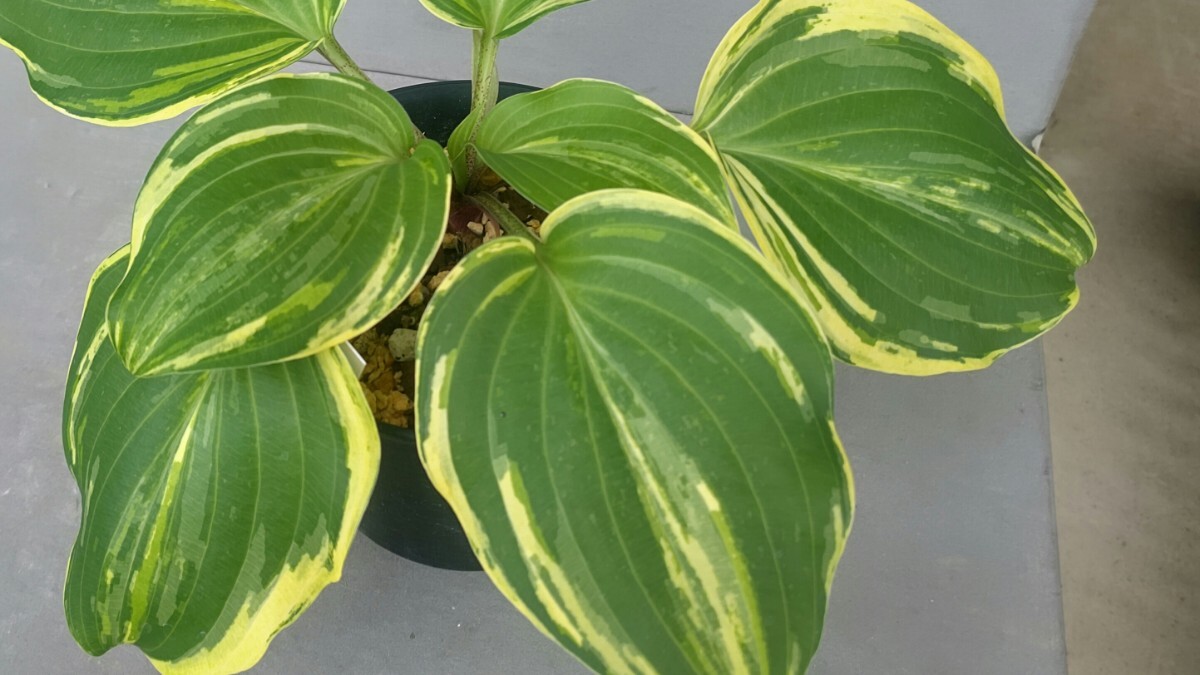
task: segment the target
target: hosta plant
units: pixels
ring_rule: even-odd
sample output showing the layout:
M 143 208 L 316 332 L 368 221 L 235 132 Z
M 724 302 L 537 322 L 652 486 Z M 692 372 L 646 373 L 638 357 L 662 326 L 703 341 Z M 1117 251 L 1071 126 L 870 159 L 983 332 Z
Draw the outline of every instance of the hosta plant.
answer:
M 24 59 L 34 92 L 57 110 L 99 124 L 133 125 L 203 106 L 176 132 L 150 169 L 133 211 L 131 242 L 102 263 L 91 283 L 67 384 L 63 428 L 66 456 L 82 496 L 82 521 L 66 573 L 65 610 L 71 634 L 92 655 L 133 642 L 165 673 L 243 671 L 338 575 L 375 479 L 380 447 L 375 425 L 340 345 L 376 324 L 410 294 L 442 242 L 451 203 L 473 203 L 508 232 L 470 253 L 438 288 L 419 330 L 415 425 L 427 473 L 455 511 L 494 585 L 540 630 L 596 671 L 620 673 L 770 673 L 803 671 L 817 648 L 831 582 L 852 521 L 855 490 L 832 417 L 832 358 L 886 372 L 925 375 L 982 368 L 1054 326 L 1076 303 L 1075 271 L 1094 253 L 1094 232 L 1067 186 L 1008 132 L 996 74 L 978 51 L 906 0 L 761 0 L 731 29 L 708 65 L 690 126 L 618 83 L 576 79 L 497 103 L 497 46 L 542 16 L 581 0 L 421 0 L 435 15 L 474 32 L 473 109 L 444 149 L 415 129 L 404 109 L 369 80 L 332 36 L 341 0 L 125 0 L 6 0 L 0 12 L 0 38 Z M 479 179 L 487 170 L 550 215 L 535 234 Z M 316 49 L 342 74 L 281 75 L 277 71 Z M 753 232 L 757 249 L 738 236 L 738 210 Z

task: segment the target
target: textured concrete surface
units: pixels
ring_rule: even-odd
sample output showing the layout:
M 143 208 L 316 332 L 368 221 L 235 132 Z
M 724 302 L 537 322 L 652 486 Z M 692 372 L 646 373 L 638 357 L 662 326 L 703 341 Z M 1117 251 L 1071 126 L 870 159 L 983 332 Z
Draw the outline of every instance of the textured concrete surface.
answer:
M 1200 99 L 1200 4 L 1194 0 L 1100 0 L 1042 150 L 1075 189 L 1094 221 L 1101 241 L 1097 259 L 1080 276 L 1084 292 L 1080 306 L 1046 342 L 1055 483 L 1061 546 L 1069 662 L 1072 675 L 1191 675 L 1200 672 Z
M 841 368 L 836 415 L 859 479 L 859 518 L 834 590 L 825 641 L 812 672 L 946 674 L 1063 673 L 1064 655 L 1040 346 L 1019 351 L 988 372 L 915 381 Z M 79 499 L 60 453 L 59 418 L 64 374 L 88 276 L 100 260 L 127 240 L 132 204 L 145 171 L 178 120 L 128 130 L 95 127 L 55 114 L 29 94 L 16 58 L 0 52 L 0 261 L 0 431 L 6 439 L 0 476 L 0 673 L 144 673 L 151 667 L 130 647 L 93 660 L 74 646 L 63 622 L 60 595 L 65 561 L 77 523 Z M 351 552 L 343 582 L 328 589 L 304 617 L 279 637 L 256 673 L 568 673 L 580 669 L 508 606 L 483 575 L 440 572 L 401 561 L 361 538 Z M 685 113 L 708 53 L 732 19 L 751 3 L 708 2 L 712 21 L 690 1 L 655 2 L 653 11 L 627 0 L 600 0 L 573 10 L 507 47 L 503 76 L 540 84 L 581 73 L 626 81 Z M 991 3 L 930 0 L 958 28 L 980 42 L 1005 74 L 1012 120 L 1027 137 L 1043 126 L 1089 0 L 1019 3 L 1027 12 L 999 11 Z M 417 81 L 393 74 L 403 72 L 430 78 L 459 77 L 466 67 L 461 36 L 451 38 L 410 1 L 398 6 L 364 0 L 351 4 L 340 34 L 354 53 L 365 54 L 379 84 L 392 87 Z M 412 68 L 392 68 L 371 56 L 395 48 Z M 618 25 L 635 31 L 619 39 Z

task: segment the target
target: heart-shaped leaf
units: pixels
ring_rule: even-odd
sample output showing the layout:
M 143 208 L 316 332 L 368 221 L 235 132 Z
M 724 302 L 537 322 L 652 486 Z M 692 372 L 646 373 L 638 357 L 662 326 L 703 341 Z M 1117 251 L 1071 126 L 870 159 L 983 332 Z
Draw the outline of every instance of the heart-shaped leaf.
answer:
M 819 641 L 829 586 L 850 525 L 853 503 L 852 480 L 831 420 L 831 356 L 815 324 L 792 292 L 735 233 L 694 207 L 654 192 L 616 190 L 594 193 L 563 205 L 544 224 L 545 244 L 503 236 L 466 257 L 436 294 L 421 329 L 418 362 L 418 434 L 423 459 L 434 483 L 455 509 L 484 568 L 502 592 L 539 628 L 599 673 L 801 673 Z
M 313 0 L 303 3 L 275 0 L 202 1 L 192 0 L 126 0 L 120 3 L 91 0 L 5 0 L 0 9 L 0 42 L 10 46 L 25 60 L 32 89 L 48 104 L 68 114 L 102 124 L 127 125 L 167 118 L 243 83 L 279 69 L 303 57 L 329 37 L 345 0 Z
M 519 95 L 501 102 L 485 119 L 475 145 L 483 161 L 513 187 L 546 211 L 551 211 L 571 199 L 589 192 L 612 188 L 644 189 L 670 195 L 699 207 L 731 227 L 737 227 L 717 156 L 702 138 L 659 106 L 621 85 L 596 80 L 576 79 L 563 82 L 545 90 Z
M 466 28 L 479 30 L 498 39 L 512 36 L 543 16 L 555 10 L 587 1 L 583 0 L 421 0 L 422 4 L 433 14 L 450 23 Z
M 1074 272 L 1094 254 L 1094 233 L 1080 206 L 1058 176 L 1012 136 L 1003 119 L 1000 88 L 994 71 L 981 55 L 931 16 L 905 0 L 763 0 L 732 29 L 712 60 L 700 93 L 693 126 L 716 145 L 742 208 L 766 254 L 803 288 L 838 356 L 861 366 L 898 373 L 923 374 L 979 368 L 1054 326 L 1078 301 Z
M 134 643 L 166 673 L 231 673 L 250 668 L 263 654 L 273 636 L 296 619 L 326 585 L 336 581 L 375 480 L 380 452 L 377 432 L 357 381 L 337 349 L 285 364 L 139 379 L 125 370 L 106 334 L 105 307 L 124 270 L 129 252 L 124 248 L 103 264 L 92 281 L 68 380 L 64 416 L 64 446 L 83 501 L 82 522 L 66 573 L 65 608 L 70 632 L 87 652 L 98 655 L 121 643 Z
M 135 208 L 132 257 L 128 275 L 115 294 L 109 315 L 115 345 L 132 373 L 145 374 L 261 364 L 315 354 L 357 335 L 384 317 L 408 295 L 439 248 L 449 208 L 450 170 L 444 151 L 433 141 L 416 139 L 408 116 L 388 94 L 368 84 L 341 75 L 316 74 L 303 76 L 277 76 L 238 90 L 202 110 L 179 130 L 150 171 Z

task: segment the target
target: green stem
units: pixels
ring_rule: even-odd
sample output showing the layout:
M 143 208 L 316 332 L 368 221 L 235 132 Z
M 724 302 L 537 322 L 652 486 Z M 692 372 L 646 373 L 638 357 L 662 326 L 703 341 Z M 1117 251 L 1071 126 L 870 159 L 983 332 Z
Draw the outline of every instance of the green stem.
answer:
M 373 83 L 363 70 L 359 67 L 331 33 L 324 40 L 318 50 L 323 56 L 343 74 L 360 79 L 368 83 Z M 413 131 L 415 137 L 418 141 L 424 137 L 423 133 L 414 124 Z
M 370 82 L 370 78 L 365 73 L 353 60 L 331 33 L 322 42 L 318 49 L 325 58 L 343 74 Z
M 473 124 L 465 144 L 468 179 L 465 191 L 474 192 L 482 169 L 482 163 L 478 161 L 477 154 L 473 144 L 486 117 L 496 105 L 499 91 L 499 81 L 496 63 L 499 45 L 499 40 L 482 31 L 474 31 L 473 39 L 472 108 L 471 113 Z
M 502 229 L 508 234 L 523 237 L 534 242 L 539 241 L 499 198 L 489 192 L 482 192 L 465 197 L 469 202 L 480 208 L 499 224 Z

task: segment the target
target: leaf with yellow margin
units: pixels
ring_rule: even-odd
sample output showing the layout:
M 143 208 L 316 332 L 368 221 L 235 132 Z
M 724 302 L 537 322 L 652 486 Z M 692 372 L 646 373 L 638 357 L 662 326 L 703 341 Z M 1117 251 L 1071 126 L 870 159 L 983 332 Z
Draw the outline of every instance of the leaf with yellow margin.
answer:
M 543 226 L 544 244 L 506 236 L 480 247 L 460 263 L 434 295 L 419 335 L 417 425 L 421 456 L 435 485 L 453 506 L 486 572 L 502 592 L 542 631 L 599 673 L 798 673 L 810 661 L 820 637 L 829 588 L 849 530 L 853 508 L 853 482 L 832 421 L 831 357 L 816 324 L 790 289 L 734 231 L 692 205 L 649 191 L 608 190 L 573 199 L 551 214 Z
M 733 191 L 765 254 L 798 285 L 814 309 L 836 355 L 859 366 L 896 373 L 927 374 L 980 368 L 1056 325 L 1078 300 L 1074 272 L 1094 255 L 1095 235 L 1079 204 L 1057 175 L 1013 137 L 1003 118 L 1000 85 L 990 65 L 978 52 L 930 15 L 906 0 L 763 0 L 732 28 L 712 59 L 701 88 L 693 126 L 717 148 Z
M 135 643 L 163 672 L 204 674 L 241 672 L 260 660 L 272 638 L 301 614 L 325 586 L 339 579 L 345 557 L 375 481 L 380 446 L 374 422 L 348 364 L 336 349 L 285 364 L 139 379 L 126 371 L 108 338 L 104 309 L 128 262 L 128 246 L 102 263 L 90 287 L 67 384 L 63 436 L 68 463 L 80 490 L 84 513 L 68 566 L 64 602 L 69 631 L 87 652 L 98 655 L 121 643 Z
M 151 168 L 135 206 L 131 264 L 108 309 L 113 341 L 128 368 L 138 375 L 257 365 L 308 356 L 347 341 L 383 319 L 410 293 L 439 249 L 448 213 L 451 187 L 450 166 L 444 150 L 433 141 L 416 137 L 406 112 L 389 94 L 363 81 L 339 74 L 280 75 L 242 88 L 203 108 L 178 130 Z
M 11 47 L 25 62 L 32 90 L 49 105 L 71 116 L 106 125 L 127 126 L 168 118 L 237 86 L 280 69 L 318 48 L 330 35 L 345 0 L 123 0 L 117 3 L 92 0 L 5 0 L 0 5 L 0 43 Z
M 509 37 L 519 32 L 546 14 L 561 8 L 581 3 L 587 0 L 421 0 L 422 4 L 432 13 L 445 21 L 462 27 L 481 31 L 498 39 Z

